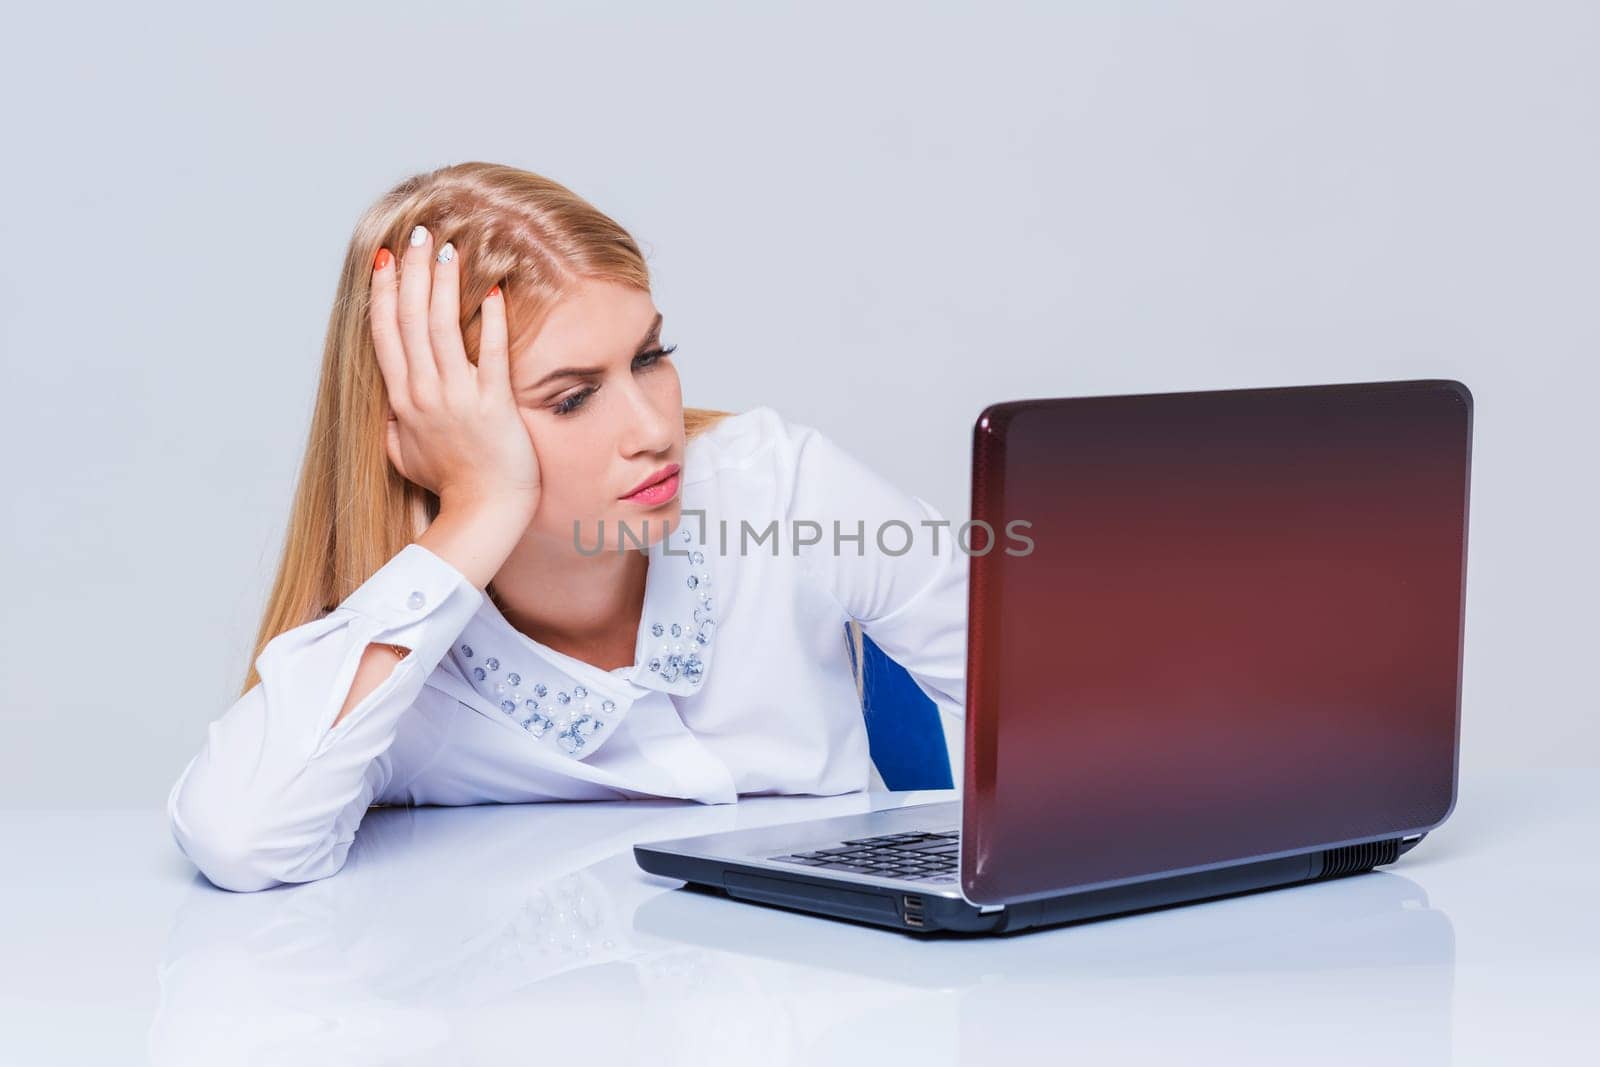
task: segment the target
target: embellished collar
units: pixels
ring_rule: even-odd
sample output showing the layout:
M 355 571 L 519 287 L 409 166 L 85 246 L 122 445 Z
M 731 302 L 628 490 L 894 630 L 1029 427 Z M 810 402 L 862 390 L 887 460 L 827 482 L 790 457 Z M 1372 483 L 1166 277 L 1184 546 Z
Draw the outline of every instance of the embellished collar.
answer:
M 650 546 L 642 615 L 635 648 L 635 665 L 618 672 L 638 686 L 681 695 L 692 695 L 702 686 L 711 656 L 715 624 L 713 616 L 712 576 L 705 552 L 691 530 L 682 527 Z
M 449 656 L 461 676 L 486 702 L 537 739 L 552 738 L 561 751 L 579 758 L 598 748 L 644 689 L 691 696 L 703 687 L 711 659 L 715 627 L 711 568 L 703 545 L 686 526 L 649 546 L 644 600 L 633 666 L 607 671 L 543 645 L 514 628 L 487 595 L 454 644 Z

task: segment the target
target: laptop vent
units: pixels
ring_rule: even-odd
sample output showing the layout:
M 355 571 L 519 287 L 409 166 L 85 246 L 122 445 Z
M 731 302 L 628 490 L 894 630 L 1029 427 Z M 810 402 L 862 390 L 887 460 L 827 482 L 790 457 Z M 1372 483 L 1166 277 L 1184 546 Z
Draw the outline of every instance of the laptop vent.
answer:
M 1323 851 L 1323 871 L 1315 880 L 1332 878 L 1370 869 L 1375 866 L 1394 862 L 1398 858 L 1400 842 L 1398 838 L 1384 841 L 1372 842 Z

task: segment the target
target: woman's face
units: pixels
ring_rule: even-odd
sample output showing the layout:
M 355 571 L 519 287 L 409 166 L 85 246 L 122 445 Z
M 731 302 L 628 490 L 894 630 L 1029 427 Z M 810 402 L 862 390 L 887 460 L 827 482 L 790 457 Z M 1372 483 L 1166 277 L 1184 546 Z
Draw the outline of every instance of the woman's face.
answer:
M 599 544 L 602 519 L 606 550 L 657 542 L 681 521 L 681 474 L 685 445 L 680 380 L 669 353 L 660 342 L 661 318 L 648 292 L 612 282 L 585 280 L 555 307 L 531 343 L 510 355 L 510 383 L 540 464 L 541 494 L 531 527 L 537 534 L 592 555 Z M 642 482 L 653 481 L 668 466 L 681 472 L 654 487 L 644 499 L 628 496 Z M 619 525 L 625 525 L 633 539 L 619 540 Z

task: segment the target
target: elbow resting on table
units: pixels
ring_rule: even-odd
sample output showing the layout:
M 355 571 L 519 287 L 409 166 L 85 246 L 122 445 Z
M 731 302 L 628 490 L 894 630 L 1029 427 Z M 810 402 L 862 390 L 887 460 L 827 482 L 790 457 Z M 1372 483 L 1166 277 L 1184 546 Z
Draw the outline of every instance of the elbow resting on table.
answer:
M 284 884 L 311 881 L 334 874 L 343 866 L 349 845 L 339 846 L 329 837 L 311 844 L 283 840 L 288 834 L 274 835 L 266 824 L 247 813 L 226 810 L 227 806 L 213 801 L 191 787 L 187 773 L 174 787 L 168 801 L 169 824 L 178 847 L 214 886 L 236 892 L 258 891 Z

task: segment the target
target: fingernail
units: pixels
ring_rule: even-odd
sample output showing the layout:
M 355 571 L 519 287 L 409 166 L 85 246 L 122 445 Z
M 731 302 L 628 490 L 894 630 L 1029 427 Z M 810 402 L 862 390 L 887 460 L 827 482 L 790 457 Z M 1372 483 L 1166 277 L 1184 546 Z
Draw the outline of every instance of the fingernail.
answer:
M 381 270 L 390 263 L 392 257 L 389 251 L 386 247 L 381 247 L 376 254 L 374 262 L 374 270 Z
M 448 241 L 438 251 L 436 258 L 439 263 L 449 263 L 454 257 L 454 251 L 453 244 Z
M 417 225 L 413 230 L 409 238 L 411 246 L 420 246 L 427 240 L 428 232 L 424 225 Z
M 497 283 L 491 287 L 491 288 L 486 295 L 486 299 L 498 296 L 500 295 L 500 288 Z

